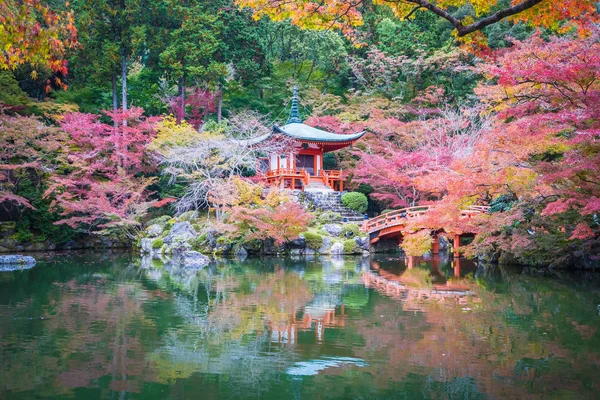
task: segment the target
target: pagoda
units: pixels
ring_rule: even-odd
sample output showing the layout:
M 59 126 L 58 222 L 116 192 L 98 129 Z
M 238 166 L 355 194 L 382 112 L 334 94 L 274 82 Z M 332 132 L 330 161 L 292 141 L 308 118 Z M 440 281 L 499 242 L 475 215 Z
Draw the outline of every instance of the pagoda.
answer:
M 341 134 L 329 132 L 312 127 L 303 123 L 299 112 L 298 89 L 294 86 L 290 115 L 285 125 L 281 126 L 274 125 L 271 136 L 283 135 L 292 139 L 296 146 L 287 154 L 272 154 L 268 157 L 261 160 L 260 170 L 268 184 L 286 188 L 307 191 L 343 191 L 342 170 L 323 170 L 323 154 L 334 151 L 350 146 L 364 135 L 365 131 L 352 134 Z

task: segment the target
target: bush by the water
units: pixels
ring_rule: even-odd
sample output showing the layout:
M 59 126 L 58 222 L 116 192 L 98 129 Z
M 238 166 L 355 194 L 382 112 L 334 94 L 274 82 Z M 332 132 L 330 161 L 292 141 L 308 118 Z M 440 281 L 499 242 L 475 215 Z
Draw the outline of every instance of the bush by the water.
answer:
M 367 210 L 368 206 L 368 200 L 366 196 L 362 193 L 356 192 L 351 192 L 343 195 L 341 199 L 344 206 L 362 214 Z
M 160 249 L 162 246 L 163 248 L 164 243 L 163 239 L 159 238 L 156 238 L 152 243 L 152 248 L 155 249 Z
M 323 237 L 319 234 L 311 232 L 305 232 L 303 235 L 306 241 L 307 246 L 311 249 L 316 250 L 317 250 L 322 247 L 323 241 Z
M 402 242 L 401 247 L 407 256 L 421 256 L 426 253 L 431 251 L 433 242 L 430 231 L 426 230 L 422 230 L 415 233 L 408 234 L 404 237 Z
M 344 253 L 349 254 L 356 253 L 358 250 L 358 246 L 355 240 L 353 239 L 347 239 L 349 240 L 345 240 L 343 244 L 344 248 Z

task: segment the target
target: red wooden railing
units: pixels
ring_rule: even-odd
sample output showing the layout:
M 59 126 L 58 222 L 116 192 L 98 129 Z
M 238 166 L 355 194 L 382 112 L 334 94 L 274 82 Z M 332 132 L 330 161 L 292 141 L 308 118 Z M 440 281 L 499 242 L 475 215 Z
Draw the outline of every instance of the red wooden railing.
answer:
M 407 220 L 421 216 L 427 213 L 432 208 L 429 206 L 415 206 L 392 211 L 374 218 L 365 221 L 361 229 L 363 232 L 370 233 L 378 231 L 385 228 L 405 224 Z M 469 218 L 475 215 L 487 212 L 490 208 L 487 206 L 472 206 L 467 209 L 461 211 L 461 218 Z

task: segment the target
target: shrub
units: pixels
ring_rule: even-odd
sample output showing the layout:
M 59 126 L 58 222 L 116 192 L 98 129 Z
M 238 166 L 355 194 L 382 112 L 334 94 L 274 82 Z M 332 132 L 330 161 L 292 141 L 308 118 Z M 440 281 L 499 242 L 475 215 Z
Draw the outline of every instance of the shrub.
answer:
M 351 192 L 343 195 L 341 200 L 344 206 L 353 210 L 361 214 L 367 210 L 368 206 L 368 201 L 367 197 L 363 194 L 358 192 Z
M 155 249 L 159 249 L 163 247 L 164 243 L 163 239 L 159 238 L 156 238 L 152 243 L 152 248 Z
M 342 227 L 342 236 L 348 238 L 353 238 L 360 235 L 360 227 L 356 224 L 344 224 Z
M 191 240 L 190 239 L 190 244 L 193 250 L 203 252 L 201 251 L 206 250 L 209 244 L 209 239 L 207 234 L 203 233 L 196 237 Z
M 338 213 L 330 211 L 327 211 L 322 213 L 317 217 L 318 221 L 321 225 L 335 223 L 341 222 L 343 220 L 342 216 Z
M 319 234 L 311 232 L 305 232 L 303 235 L 306 241 L 307 245 L 310 249 L 317 250 L 322 247 L 323 241 L 323 237 Z
M 401 246 L 407 256 L 421 256 L 428 252 L 432 249 L 433 240 L 429 231 L 427 230 L 422 230 L 415 233 L 407 234 L 403 239 Z
M 350 254 L 355 253 L 358 251 L 358 246 L 355 240 L 353 239 L 348 239 L 343 242 L 344 250 L 345 255 L 346 254 Z

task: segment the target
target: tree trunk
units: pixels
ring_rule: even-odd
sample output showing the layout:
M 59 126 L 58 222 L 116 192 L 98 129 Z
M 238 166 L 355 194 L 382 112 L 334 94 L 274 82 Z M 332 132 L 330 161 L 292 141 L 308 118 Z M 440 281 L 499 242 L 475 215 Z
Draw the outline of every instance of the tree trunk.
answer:
M 222 114 L 223 96 L 223 83 L 219 84 L 218 98 L 217 111 L 217 122 L 220 123 L 222 119 Z
M 116 72 L 113 72 L 112 77 L 112 98 L 113 112 L 115 116 L 113 121 L 114 129 L 114 143 L 116 151 L 119 156 L 120 153 L 120 149 L 119 126 L 119 121 L 117 117 L 118 109 L 117 83 L 117 76 Z M 120 157 L 117 157 L 117 162 L 120 167 L 121 164 Z
M 118 106 L 117 87 L 117 77 L 116 73 L 113 72 L 112 77 L 112 98 L 113 112 L 116 114 L 118 110 Z M 117 127 L 118 123 L 116 119 L 115 120 L 115 127 Z
M 127 60 L 126 55 L 124 50 L 123 52 L 121 69 L 122 77 L 122 107 L 123 111 L 127 111 Z
M 180 122 L 185 119 L 185 86 L 184 77 L 180 77 L 178 80 L 178 92 L 180 99 L 180 111 L 178 116 L 177 117 L 178 122 Z

